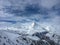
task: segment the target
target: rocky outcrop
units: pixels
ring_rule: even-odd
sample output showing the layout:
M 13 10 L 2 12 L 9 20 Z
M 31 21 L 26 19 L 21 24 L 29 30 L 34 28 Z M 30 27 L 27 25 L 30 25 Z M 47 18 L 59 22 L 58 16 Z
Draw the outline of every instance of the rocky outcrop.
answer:
M 50 37 L 46 36 L 46 35 L 48 32 L 41 32 L 41 33 L 37 32 L 31 35 L 28 35 L 28 34 L 20 34 L 20 35 L 18 34 L 18 36 L 14 33 L 11 34 L 11 32 L 8 32 L 8 33 L 4 31 L 0 31 L 0 45 L 60 45 L 53 40 L 52 39 L 50 39 Z M 12 36 L 13 34 L 15 34 L 16 36 Z M 10 39 L 12 37 L 13 40 Z M 9 38 L 9 36 L 11 37 Z M 13 39 L 13 37 L 15 38 Z M 9 33 L 10 33 L 10 34 Z M 8 34 L 8 35 L 7 34 Z M 11 35 L 10 34 L 11 34 Z

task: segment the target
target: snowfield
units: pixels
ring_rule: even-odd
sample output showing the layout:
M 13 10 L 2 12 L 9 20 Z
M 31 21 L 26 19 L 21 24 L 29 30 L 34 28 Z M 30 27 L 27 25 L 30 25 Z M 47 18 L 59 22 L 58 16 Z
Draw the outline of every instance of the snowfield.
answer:
M 35 32 L 35 33 L 31 35 L 27 34 L 23 34 L 23 32 L 20 33 L 20 34 L 15 31 L 11 32 L 12 31 L 0 30 L 0 45 L 60 45 L 59 43 L 60 43 L 59 39 L 60 41 L 60 38 L 58 39 L 59 36 L 56 36 L 54 33 L 51 38 L 51 36 L 52 35 L 48 33 L 50 32 L 45 31 L 43 32 Z M 50 35 L 50 36 L 45 35 L 48 34 L 49 34 Z

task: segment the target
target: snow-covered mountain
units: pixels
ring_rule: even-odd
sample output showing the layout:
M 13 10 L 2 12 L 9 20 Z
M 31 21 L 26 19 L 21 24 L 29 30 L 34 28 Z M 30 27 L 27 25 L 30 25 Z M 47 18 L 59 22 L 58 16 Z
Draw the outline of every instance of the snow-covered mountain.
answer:
M 0 0 L 0 45 L 60 45 L 60 0 Z
M 21 34 L 23 33 L 20 34 L 16 32 L 13 31 L 12 33 L 12 31 L 0 30 L 0 45 L 60 45 L 58 43 L 53 40 L 53 38 L 57 37 L 58 37 L 58 36 L 53 35 L 52 39 L 49 39 L 51 38 L 45 35 L 49 33 L 47 31 L 41 32 L 35 32 L 35 33 L 31 35 L 27 34 Z M 57 39 L 59 38 L 55 38 Z M 59 40 L 57 40 L 57 41 L 58 41 Z

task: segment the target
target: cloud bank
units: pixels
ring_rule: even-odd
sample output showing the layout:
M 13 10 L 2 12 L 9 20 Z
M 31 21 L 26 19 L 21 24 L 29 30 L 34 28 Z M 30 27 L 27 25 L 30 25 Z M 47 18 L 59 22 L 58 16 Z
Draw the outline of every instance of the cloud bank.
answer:
M 60 0 L 36 0 L 38 1 L 34 0 L 27 0 L 29 1 L 25 0 L 19 0 L 21 1 L 17 0 L 18 1 L 14 0 L 0 0 L 0 27 L 5 27 L 3 26 L 8 27 L 17 27 L 18 28 L 23 27 L 23 29 L 26 29 L 24 27 L 28 26 L 27 27 L 29 26 L 34 22 L 38 24 L 38 27 L 34 27 L 37 28 L 43 26 L 50 26 L 51 28 L 51 32 L 55 32 L 53 33 L 57 32 L 55 33 L 59 34 L 60 30 L 59 26 L 60 28 L 60 23 L 59 25 L 60 21 L 59 18 L 60 20 L 60 5 L 59 7 L 60 3 Z M 39 26 L 40 25 L 42 26 Z M 39 30 L 38 29 L 38 31 L 39 31 Z

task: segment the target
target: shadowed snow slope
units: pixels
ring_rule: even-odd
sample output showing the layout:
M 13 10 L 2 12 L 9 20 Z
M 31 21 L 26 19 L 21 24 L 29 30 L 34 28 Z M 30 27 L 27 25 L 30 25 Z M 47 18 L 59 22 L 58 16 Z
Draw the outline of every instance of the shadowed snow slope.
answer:
M 20 33 L 22 34 L 12 33 L 9 31 L 8 32 L 4 30 L 0 30 L 0 45 L 59 45 L 56 41 L 55 43 L 53 39 L 50 39 L 50 37 L 46 36 L 47 32 L 40 32 L 42 33 L 37 32 L 32 35 L 26 34 L 24 34 Z M 57 38 L 56 37 L 56 39 L 57 39 Z

